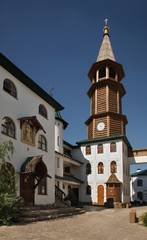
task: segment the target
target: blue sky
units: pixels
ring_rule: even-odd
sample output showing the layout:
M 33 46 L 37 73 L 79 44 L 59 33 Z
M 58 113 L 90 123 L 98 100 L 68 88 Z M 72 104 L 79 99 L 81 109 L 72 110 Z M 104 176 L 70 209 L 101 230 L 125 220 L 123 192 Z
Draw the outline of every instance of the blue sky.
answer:
M 87 74 L 91 66 L 96 60 L 102 40 L 104 23 L 105 18 L 109 19 L 108 25 L 110 28 L 110 39 L 116 60 L 123 65 L 126 76 L 122 81 L 127 93 L 122 99 L 123 107 L 123 114 L 127 115 L 128 123 L 126 130 L 127 136 L 133 148 L 147 148 L 147 76 L 146 78 L 147 63 L 146 59 L 147 53 L 147 0 L 142 0 L 138 1 L 132 0 L 106 0 L 104 1 L 98 0 L 30 0 L 20 1 L 0 0 L 0 27 L 1 31 L 0 38 L 0 51 L 38 84 L 49 93 L 50 89 L 54 86 L 53 97 L 64 106 L 65 110 L 61 112 L 62 117 L 70 124 L 64 134 L 64 139 L 72 144 L 76 142 L 87 138 L 87 130 L 84 122 L 88 119 L 90 112 L 90 101 L 87 95 L 87 92 L 91 84 Z

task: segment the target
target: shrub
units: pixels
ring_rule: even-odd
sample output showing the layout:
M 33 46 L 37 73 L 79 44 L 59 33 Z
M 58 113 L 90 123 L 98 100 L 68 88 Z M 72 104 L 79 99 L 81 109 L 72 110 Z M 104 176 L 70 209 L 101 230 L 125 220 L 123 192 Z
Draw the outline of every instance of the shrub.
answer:
M 0 225 L 9 225 L 9 224 L 17 221 L 18 219 L 18 213 L 19 201 L 20 199 L 16 197 L 15 178 L 15 174 L 16 176 L 13 166 L 8 162 L 5 161 L 10 161 L 10 155 L 13 154 L 14 149 L 13 145 L 14 144 L 10 141 L 6 143 L 4 142 L 0 147 L 0 161 L 1 159 L 0 166 Z
M 145 227 L 146 225 L 147 227 L 147 213 L 144 213 L 141 217 L 140 219 Z

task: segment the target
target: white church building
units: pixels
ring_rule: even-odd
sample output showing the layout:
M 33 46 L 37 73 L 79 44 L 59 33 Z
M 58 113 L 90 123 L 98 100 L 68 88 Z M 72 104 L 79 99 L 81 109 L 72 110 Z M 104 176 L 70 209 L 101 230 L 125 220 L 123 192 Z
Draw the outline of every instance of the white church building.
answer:
M 121 100 L 126 92 L 124 87 L 121 81 L 124 76 L 123 66 L 116 61 L 114 56 L 109 37 L 109 27 L 106 25 L 104 29 L 103 41 L 96 62 L 91 65 L 88 75 L 91 82 L 91 86 L 87 93 L 91 102 L 91 112 L 89 117 L 85 123 L 87 127 L 87 139 L 77 142 L 76 147 L 63 140 L 63 132 L 69 124 L 61 117 L 60 111 L 64 109 L 61 105 L 9 60 L 2 54 L 0 54 L 0 121 L 1 125 L 0 138 L 0 143 L 12 140 L 15 150 L 10 162 L 8 163 L 10 167 L 14 168 L 17 174 L 17 183 L 18 195 L 22 196 L 26 205 L 49 204 L 54 204 L 56 198 L 63 200 L 70 190 L 80 202 L 89 202 L 93 204 L 104 205 L 105 202 L 119 202 L 130 203 L 130 164 L 147 162 L 147 151 L 140 149 L 133 151 L 131 146 L 126 136 L 125 126 L 127 123 L 127 117 L 122 113 L 121 104 Z

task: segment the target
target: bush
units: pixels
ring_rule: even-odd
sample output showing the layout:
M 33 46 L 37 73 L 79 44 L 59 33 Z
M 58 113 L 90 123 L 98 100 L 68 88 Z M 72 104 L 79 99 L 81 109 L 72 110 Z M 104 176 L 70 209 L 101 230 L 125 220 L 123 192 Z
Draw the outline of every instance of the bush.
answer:
M 140 219 L 145 227 L 146 225 L 147 227 L 147 213 L 144 213 L 141 217 Z
M 17 222 L 19 217 L 18 206 L 19 208 L 19 198 L 18 198 L 14 195 L 15 194 L 11 195 L 7 193 L 3 193 L 5 194 L 0 194 L 0 225 L 9 225 L 14 222 Z
M 10 154 L 13 154 L 14 149 L 13 144 L 10 140 L 9 142 L 5 143 L 3 143 L 0 147 L 0 161 L 1 159 L 0 168 L 0 225 L 8 225 L 18 220 L 18 213 L 19 201 L 21 199 L 16 197 L 15 178 L 16 175 L 13 167 L 10 163 Z

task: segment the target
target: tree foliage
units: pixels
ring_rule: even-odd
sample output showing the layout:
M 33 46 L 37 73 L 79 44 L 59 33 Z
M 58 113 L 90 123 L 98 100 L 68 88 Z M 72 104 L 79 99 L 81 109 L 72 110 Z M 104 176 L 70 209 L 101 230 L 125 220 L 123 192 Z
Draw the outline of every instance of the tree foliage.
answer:
M 19 199 L 16 195 L 15 180 L 15 171 L 13 167 L 10 162 L 11 158 L 11 154 L 12 155 L 14 151 L 14 147 L 12 142 L 10 140 L 9 142 L 5 142 L 1 145 L 0 146 L 0 225 L 9 225 L 9 224 L 18 220 L 18 209 Z

